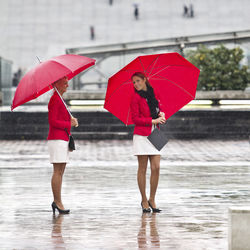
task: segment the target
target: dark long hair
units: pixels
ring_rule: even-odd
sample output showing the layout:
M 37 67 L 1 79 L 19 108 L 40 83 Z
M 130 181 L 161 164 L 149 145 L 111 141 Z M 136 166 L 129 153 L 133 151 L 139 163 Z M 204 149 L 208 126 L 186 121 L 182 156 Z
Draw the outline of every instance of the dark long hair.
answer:
M 159 105 L 158 101 L 155 97 L 154 91 L 153 88 L 149 82 L 146 76 L 141 72 L 136 72 L 132 75 L 131 79 L 135 76 L 136 76 L 142 79 L 146 79 L 146 83 L 145 81 L 147 87 L 147 91 L 142 91 L 144 90 L 137 91 L 135 88 L 135 92 L 139 94 L 139 95 L 147 100 L 147 103 L 149 107 L 151 115 L 152 118 L 155 119 L 158 117 L 159 109 Z

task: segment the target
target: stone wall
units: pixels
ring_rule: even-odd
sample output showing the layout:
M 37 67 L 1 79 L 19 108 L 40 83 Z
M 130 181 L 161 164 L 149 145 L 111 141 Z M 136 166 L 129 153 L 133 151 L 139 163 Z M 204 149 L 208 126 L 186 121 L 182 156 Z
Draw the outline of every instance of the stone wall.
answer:
M 246 139 L 249 137 L 250 119 L 249 111 L 211 110 L 190 110 L 188 111 L 180 111 L 171 117 L 166 124 L 161 128 L 170 139 Z M 105 139 L 132 139 L 133 126 L 126 126 L 110 113 L 99 111 L 95 112 L 74 112 L 74 116 L 78 118 L 80 126 L 77 128 L 72 129 L 72 133 L 76 139 L 98 140 Z M 46 112 L 0 112 L 0 139 L 14 140 L 31 139 L 46 139 L 48 131 L 47 114 Z

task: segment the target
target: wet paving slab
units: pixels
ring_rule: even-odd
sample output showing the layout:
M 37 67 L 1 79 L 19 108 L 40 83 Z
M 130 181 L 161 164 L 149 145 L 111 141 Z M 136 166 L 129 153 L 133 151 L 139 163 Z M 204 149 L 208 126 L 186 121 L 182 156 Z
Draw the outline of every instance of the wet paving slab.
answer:
M 157 203 L 163 211 L 159 214 L 142 214 L 140 206 L 140 197 L 136 182 L 137 162 L 131 151 L 131 141 L 77 141 L 77 150 L 71 154 L 71 161 L 68 165 L 64 177 L 62 193 L 65 207 L 71 209 L 71 213 L 67 215 L 53 215 L 51 208 L 52 196 L 50 185 L 52 168 L 48 162 L 48 156 L 46 142 L 42 141 L 0 141 L 0 249 L 177 249 L 185 250 L 216 249 L 228 249 L 228 208 L 232 206 L 245 206 L 250 204 L 250 166 L 249 162 L 250 158 L 248 141 L 179 141 L 171 140 L 164 150 L 161 163 L 161 173 L 157 196 Z M 149 182 L 150 169 L 147 170 L 147 181 Z M 149 184 L 146 191 L 149 193 Z

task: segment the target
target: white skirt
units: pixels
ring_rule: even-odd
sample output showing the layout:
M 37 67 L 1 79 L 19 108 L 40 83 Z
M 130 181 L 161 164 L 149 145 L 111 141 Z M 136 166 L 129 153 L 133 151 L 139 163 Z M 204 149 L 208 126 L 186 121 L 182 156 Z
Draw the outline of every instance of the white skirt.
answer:
M 69 161 L 69 156 L 68 141 L 60 140 L 48 140 L 48 146 L 50 158 L 50 162 L 51 164 L 56 163 L 68 163 Z
M 161 152 L 156 149 L 153 145 L 147 138 L 147 136 L 143 136 L 135 134 L 133 136 L 133 153 L 135 156 L 138 155 L 161 155 Z

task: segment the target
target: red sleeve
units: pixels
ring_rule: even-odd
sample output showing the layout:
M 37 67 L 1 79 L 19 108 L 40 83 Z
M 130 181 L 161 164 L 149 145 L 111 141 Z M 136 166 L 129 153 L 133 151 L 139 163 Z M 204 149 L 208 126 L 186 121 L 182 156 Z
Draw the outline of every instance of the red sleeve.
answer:
M 70 121 L 66 121 L 60 120 L 58 119 L 59 109 L 59 105 L 56 99 L 54 99 L 49 105 L 49 109 L 48 116 L 49 124 L 53 127 L 60 129 L 65 130 L 65 127 L 69 133 L 71 128 L 71 123 Z
M 140 115 L 139 108 L 139 99 L 134 96 L 131 103 L 131 111 L 132 121 L 133 121 L 135 125 L 144 126 L 151 126 L 152 124 L 152 118 L 150 117 L 144 117 Z

